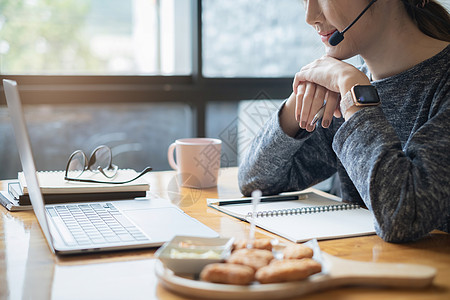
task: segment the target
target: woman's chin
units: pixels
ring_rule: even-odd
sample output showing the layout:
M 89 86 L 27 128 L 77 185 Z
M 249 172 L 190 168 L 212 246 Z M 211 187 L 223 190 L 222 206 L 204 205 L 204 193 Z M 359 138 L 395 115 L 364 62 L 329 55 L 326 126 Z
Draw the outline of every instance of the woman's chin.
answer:
M 336 46 L 325 45 L 325 51 L 326 55 L 337 59 L 340 60 L 345 60 L 357 55 L 357 54 L 350 51 L 346 51 L 346 49 L 342 47 Z

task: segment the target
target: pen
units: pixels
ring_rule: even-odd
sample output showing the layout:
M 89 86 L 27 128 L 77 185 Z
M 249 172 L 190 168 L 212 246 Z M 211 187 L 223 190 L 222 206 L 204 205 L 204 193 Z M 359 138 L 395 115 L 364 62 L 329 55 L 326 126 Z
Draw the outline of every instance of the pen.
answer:
M 260 197 L 260 202 L 266 202 L 283 201 L 304 200 L 308 198 L 308 194 L 302 194 L 301 195 L 297 195 L 275 196 L 264 196 Z M 223 205 L 235 204 L 239 204 L 252 203 L 253 198 L 249 197 L 250 198 L 244 198 L 228 199 L 215 202 L 210 202 L 210 204 Z
M 324 112 L 325 108 L 325 103 L 319 110 L 314 117 L 310 125 L 313 126 L 317 121 L 323 117 Z

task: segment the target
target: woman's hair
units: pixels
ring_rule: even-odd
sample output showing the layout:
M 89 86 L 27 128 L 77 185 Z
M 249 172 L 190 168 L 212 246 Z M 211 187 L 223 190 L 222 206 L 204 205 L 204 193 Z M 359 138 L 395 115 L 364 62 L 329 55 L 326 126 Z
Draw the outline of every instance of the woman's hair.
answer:
M 408 14 L 417 25 L 420 30 L 427 35 L 440 40 L 450 42 L 450 16 L 448 10 L 435 0 L 402 0 Z

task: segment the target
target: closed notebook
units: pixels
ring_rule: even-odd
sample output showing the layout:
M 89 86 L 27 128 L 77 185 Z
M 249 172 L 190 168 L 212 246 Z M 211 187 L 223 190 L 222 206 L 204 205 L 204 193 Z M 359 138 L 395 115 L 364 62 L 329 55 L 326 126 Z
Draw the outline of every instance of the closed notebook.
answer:
M 321 240 L 375 234 L 373 216 L 368 210 L 357 205 L 344 203 L 336 196 L 310 188 L 302 192 L 290 193 L 285 193 L 282 195 L 298 196 L 298 200 L 280 200 L 266 199 L 258 205 L 255 221 L 255 225 L 266 230 L 298 243 L 313 239 Z M 245 221 L 249 221 L 252 216 L 252 209 L 251 198 L 241 198 L 248 203 L 235 203 L 238 199 L 229 201 L 216 199 L 208 199 L 208 206 Z
M 51 204 L 73 202 L 105 201 L 119 200 L 126 199 L 132 199 L 140 197 L 146 197 L 148 191 L 142 190 L 144 191 L 127 191 L 105 192 L 72 193 L 52 194 L 43 194 L 45 204 Z M 13 198 L 18 203 L 12 203 L 13 205 L 28 206 L 31 208 L 31 203 L 29 194 L 22 194 L 21 184 L 17 181 L 9 181 L 7 184 L 8 189 L 7 189 L 9 196 Z
M 39 184 L 43 194 L 63 194 L 86 193 L 103 193 L 122 192 L 145 191 L 149 190 L 149 184 L 142 178 L 138 178 L 137 180 L 123 184 L 89 183 L 70 181 L 66 181 L 64 178 L 64 171 L 41 171 L 37 172 Z M 133 178 L 137 176 L 137 171 L 130 169 L 120 169 L 112 181 L 125 181 Z M 27 184 L 23 173 L 19 171 L 18 178 L 23 194 L 28 194 Z M 99 173 L 87 172 L 87 178 L 83 173 L 83 178 L 99 180 L 104 181 L 109 180 Z

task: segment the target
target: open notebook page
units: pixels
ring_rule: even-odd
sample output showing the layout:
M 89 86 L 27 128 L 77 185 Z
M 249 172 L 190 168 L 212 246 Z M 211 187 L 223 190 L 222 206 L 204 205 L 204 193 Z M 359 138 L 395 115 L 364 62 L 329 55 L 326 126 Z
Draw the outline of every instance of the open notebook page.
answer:
M 308 198 L 303 200 L 284 201 L 264 202 L 259 204 L 257 210 L 259 214 L 255 222 L 257 226 L 272 232 L 295 242 L 300 242 L 315 238 L 318 239 L 325 239 L 354 236 L 371 234 L 375 233 L 372 215 L 369 211 L 363 208 L 338 201 L 330 199 L 321 194 L 313 193 L 308 193 Z M 212 204 L 210 206 L 230 215 L 246 220 L 251 216 L 247 215 L 252 212 L 251 204 L 242 204 L 216 205 Z M 312 208 L 305 211 L 301 208 Z M 329 198 L 334 198 L 331 194 Z

